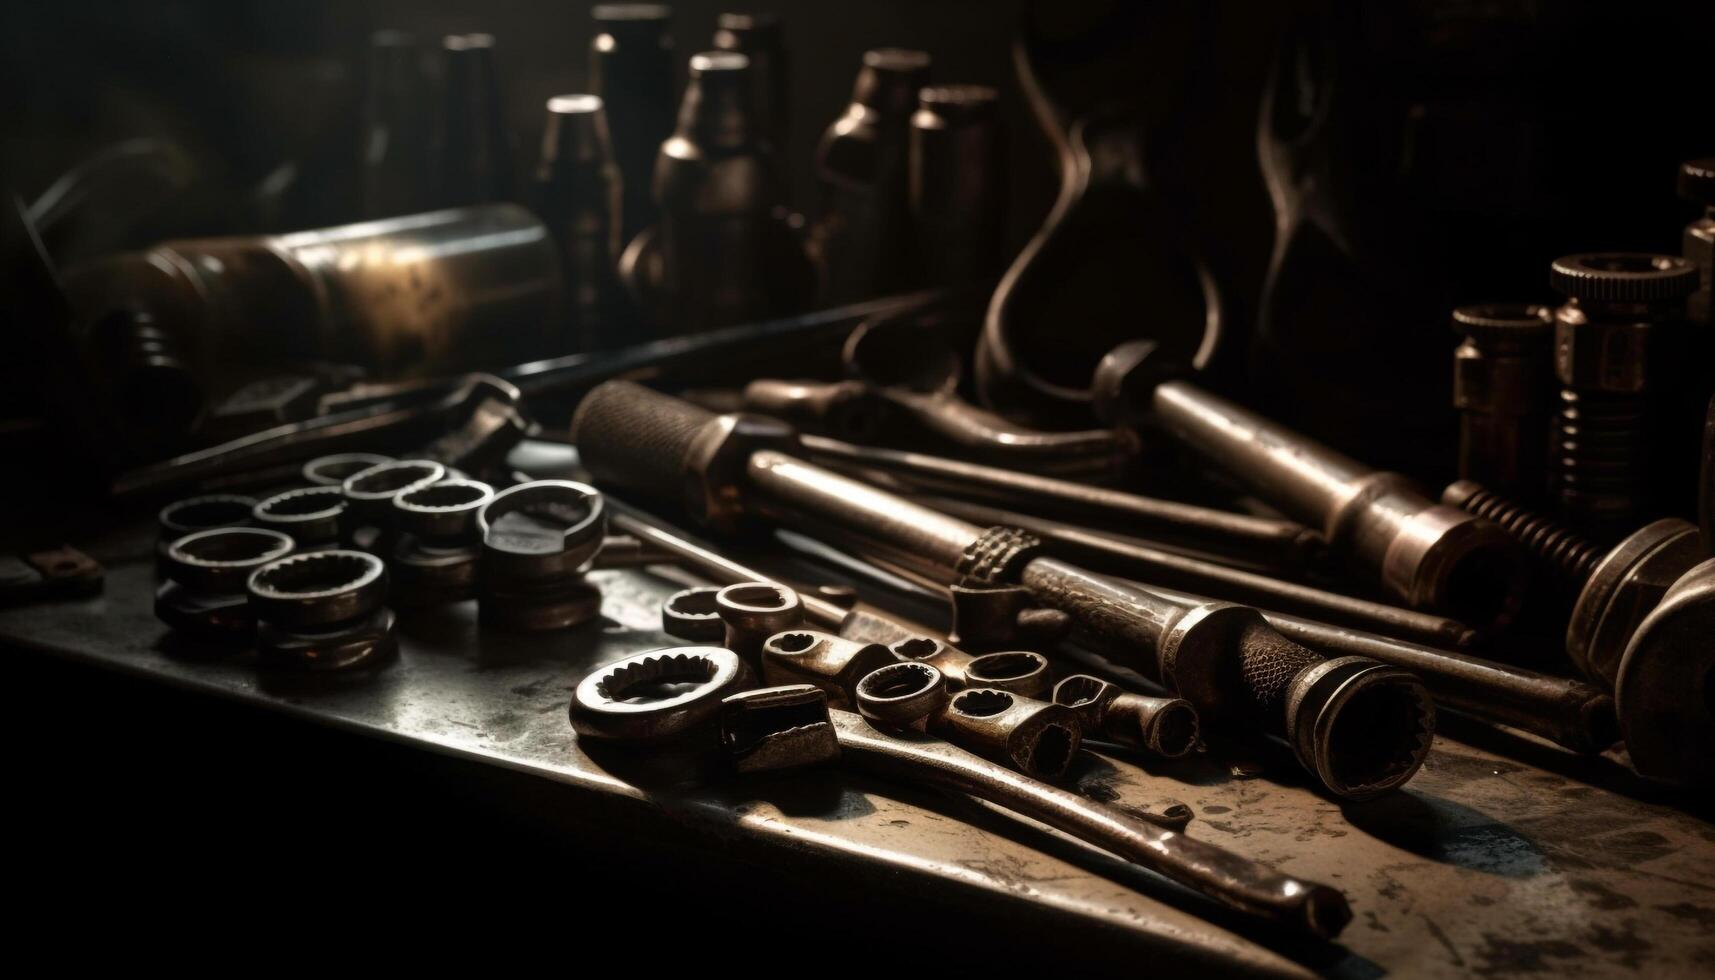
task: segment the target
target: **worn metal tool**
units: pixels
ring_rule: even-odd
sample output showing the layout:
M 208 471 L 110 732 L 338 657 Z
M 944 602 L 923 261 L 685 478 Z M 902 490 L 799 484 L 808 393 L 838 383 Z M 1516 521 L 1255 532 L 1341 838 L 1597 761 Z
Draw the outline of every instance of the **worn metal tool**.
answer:
M 1120 648 L 1198 707 L 1209 723 L 1286 737 L 1301 762 L 1333 793 L 1357 799 L 1396 788 L 1413 774 L 1426 754 L 1433 729 L 1433 709 L 1420 683 L 1407 673 L 1356 656 L 1327 661 L 1274 632 L 1254 609 L 1220 602 L 1189 606 L 1036 553 L 1035 539 L 1009 528 L 984 529 L 930 510 L 794 458 L 792 430 L 773 420 L 741 415 L 719 416 L 629 382 L 609 382 L 587 396 L 572 420 L 572 434 L 585 464 L 599 481 L 654 495 L 677 491 L 693 516 L 716 527 L 733 525 L 745 512 L 792 520 L 795 514 L 809 514 L 896 547 L 921 565 L 968 581 L 1021 584 L 1042 604 L 1064 610 L 1084 629 Z
M 1667 365 L 1660 363 L 1669 337 L 1684 314 L 1686 299 L 1699 287 L 1699 270 L 1684 258 L 1640 253 L 1596 253 L 1563 257 L 1551 264 L 1550 283 L 1569 300 L 1555 312 L 1556 375 L 1562 387 L 1553 429 L 1550 476 L 1558 510 L 1569 523 L 1599 539 L 1610 542 L 1638 524 L 1649 502 L 1654 430 L 1650 399 Z
M 446 35 L 441 42 L 442 68 L 442 112 L 437 129 L 441 206 L 455 207 L 511 200 L 515 194 L 513 154 L 493 35 L 482 33 Z
M 155 615 L 174 629 L 197 635 L 235 640 L 248 639 L 256 624 L 255 610 L 245 599 L 245 584 L 251 572 L 289 554 L 293 549 L 293 539 L 275 530 L 242 527 L 218 527 L 178 537 L 168 545 L 162 557 L 162 569 L 167 580 L 156 590 Z
M 1550 675 L 1473 656 L 1466 652 L 1434 648 L 1372 633 L 1281 613 L 1264 607 L 1260 610 L 1268 623 L 1287 638 L 1329 656 L 1361 656 L 1407 670 L 1420 677 L 1437 702 L 1471 716 L 1528 732 L 1578 752 L 1598 752 L 1614 744 L 1619 737 L 1614 701 L 1607 691 L 1586 681 Z M 959 597 L 966 587 L 945 585 L 944 579 L 899 562 L 897 553 L 885 553 L 872 542 L 845 540 L 840 551 L 823 542 L 817 542 L 824 555 L 838 558 L 844 568 L 913 598 L 933 603 L 952 600 L 958 622 Z M 1141 582 L 1140 587 L 1182 604 L 1196 605 L 1212 601 L 1209 597 L 1171 589 L 1152 582 Z
M 1582 674 L 1614 693 L 1618 716 L 1635 768 L 1643 775 L 1669 782 L 1698 783 L 1715 778 L 1715 761 L 1705 751 L 1687 751 L 1686 745 L 1704 745 L 1715 732 L 1715 705 L 1706 694 L 1715 682 L 1715 645 L 1679 624 L 1704 622 L 1712 613 L 1715 596 L 1707 584 L 1715 571 L 1699 561 L 1708 555 L 1701 528 L 1678 518 L 1661 519 L 1640 528 L 1605 553 L 1569 530 L 1472 484 L 1453 484 L 1444 498 L 1501 522 L 1576 596 L 1566 634 L 1566 653 Z M 1673 612 L 1653 615 L 1670 593 L 1676 597 Z
M 1167 432 L 1218 467 L 1239 478 L 1290 514 L 1319 526 L 1334 551 L 1363 566 L 1383 589 L 1414 607 L 1439 608 L 1479 627 L 1505 623 L 1516 613 L 1528 578 L 1522 552 L 1502 528 L 1474 515 L 1431 501 L 1401 474 L 1376 471 L 1302 435 L 1176 377 L 1179 368 L 1166 362 L 1151 342 L 1139 341 L 1118 346 L 1100 363 L 1095 384 L 1099 412 L 1111 420 L 1149 424 Z
M 1191 751 L 1198 742 L 1198 717 L 1194 707 L 1183 699 L 1154 697 L 1132 693 L 1111 682 L 1084 673 L 1066 677 L 1054 686 L 1052 697 L 1054 702 L 1077 710 L 1086 734 L 1135 748 L 1163 758 L 1177 758 Z
M 439 605 L 471 598 L 476 594 L 481 545 L 476 525 L 477 516 L 496 495 L 492 487 L 478 480 L 452 479 L 410 489 L 394 497 L 394 523 L 400 533 L 387 558 L 392 576 L 393 601 L 397 607 Z
M 982 280 L 998 274 L 1005 257 L 1008 191 L 1005 137 L 998 90 L 981 84 L 931 85 L 920 90 L 918 110 L 911 118 L 909 164 L 909 201 L 926 284 L 945 285 Z
M 1155 872 L 1229 908 L 1325 939 L 1336 937 L 1352 915 L 1344 897 L 1335 887 L 1288 877 L 1226 850 L 1148 823 L 1115 808 L 1089 800 L 984 759 L 975 754 L 916 730 L 918 722 L 938 705 L 941 699 L 889 686 L 887 706 L 870 699 L 870 710 L 888 716 L 890 723 L 880 727 L 857 713 L 830 708 L 818 689 L 805 686 L 769 688 L 728 697 L 720 740 L 740 761 L 767 757 L 769 769 L 786 769 L 837 761 L 887 777 L 974 797 L 1067 834 L 1088 845 Z M 932 669 L 918 665 L 912 665 L 922 687 L 933 688 Z M 825 739 L 806 736 L 820 734 L 824 725 L 831 729 L 838 747 L 831 751 Z
M 427 211 L 438 205 L 438 189 L 433 186 L 433 168 L 426 165 L 432 152 L 435 126 L 430 112 L 432 85 L 419 37 L 405 31 L 387 29 L 371 34 L 365 86 L 359 165 L 361 173 L 361 216 L 370 220 Z
M 1678 187 L 1681 197 L 1704 206 L 1704 214 L 1686 226 L 1683 238 L 1683 257 L 1698 267 L 1700 274 L 1700 288 L 1687 302 L 1687 313 L 1692 322 L 1707 327 L 1715 327 L 1715 304 L 1710 300 L 1715 291 L 1715 157 L 1685 162 L 1679 170 Z
M 606 517 L 602 495 L 592 487 L 571 481 L 549 480 L 522 483 L 495 494 L 476 513 L 475 526 L 482 543 L 479 571 L 479 609 L 482 622 L 505 629 L 536 631 L 565 628 L 587 622 L 599 614 L 601 593 L 583 579 L 605 539 Z
M 283 492 L 258 502 L 252 510 L 252 520 L 256 525 L 280 531 L 289 535 L 300 550 L 312 550 L 337 546 L 340 539 L 344 513 L 347 505 L 342 486 L 310 486 Z
M 1460 411 L 1459 477 L 1480 482 L 1517 496 L 1533 496 L 1542 493 L 1548 431 L 1548 398 L 1553 380 L 1553 312 L 1546 306 L 1525 304 L 1488 304 L 1456 308 L 1452 314 L 1453 328 L 1464 338 L 1454 352 L 1453 406 Z
M 607 379 L 623 376 L 672 377 L 692 372 L 701 377 L 845 338 L 855 325 L 872 316 L 926 311 L 973 302 L 977 291 L 936 290 L 890 297 L 692 336 L 666 338 L 608 352 L 585 352 L 515 365 L 495 374 L 356 386 L 347 396 L 332 402 L 324 400 L 325 414 L 311 420 L 279 426 L 122 473 L 111 486 L 115 495 L 147 493 L 209 482 L 329 453 L 344 454 L 359 448 L 420 446 L 494 396 L 497 384 L 508 387 L 524 400 L 576 395 Z
M 1042 539 L 1045 552 L 1121 577 L 1204 593 L 1229 601 L 1249 603 L 1412 641 L 1459 649 L 1473 646 L 1479 633 L 1463 622 L 1434 614 L 1350 596 L 1171 552 L 1137 539 L 978 504 L 924 497 L 921 502 L 933 508 L 980 524 L 1016 526 Z
M 380 665 L 397 654 L 393 611 L 385 606 L 388 584 L 384 562 L 370 553 L 350 550 L 327 550 L 296 553 L 253 570 L 247 581 L 248 600 L 257 620 L 257 651 L 264 664 L 309 671 L 348 671 Z
M 809 459 L 849 473 L 881 471 L 919 489 L 1021 510 L 1096 520 L 1130 536 L 1159 540 L 1238 559 L 1256 567 L 1299 570 L 1315 559 L 1326 544 L 1318 533 L 1295 521 L 1245 515 L 1040 475 L 927 454 L 857 445 L 817 435 L 803 435 L 800 440 Z

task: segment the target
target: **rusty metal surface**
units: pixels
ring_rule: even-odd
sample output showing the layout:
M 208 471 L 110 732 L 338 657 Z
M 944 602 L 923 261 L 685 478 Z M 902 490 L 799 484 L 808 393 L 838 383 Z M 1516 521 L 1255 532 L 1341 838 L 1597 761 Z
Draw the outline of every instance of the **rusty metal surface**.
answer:
M 571 690 L 591 666 L 674 641 L 659 632 L 659 602 L 682 585 L 631 568 L 592 575 L 604 587 L 603 623 L 547 635 L 511 636 L 477 630 L 474 603 L 400 620 L 400 659 L 369 676 L 283 681 L 258 673 L 252 653 L 215 658 L 174 641 L 149 609 L 154 582 L 146 536 L 138 533 L 121 548 L 93 549 L 109 568 L 108 590 L 98 597 L 0 610 L 0 644 L 45 650 L 354 731 L 499 765 L 666 812 L 684 833 L 716 843 L 735 834 L 778 845 L 779 861 L 866 867 L 954 895 L 971 892 L 1016 910 L 1042 906 L 1056 929 L 1085 928 L 1105 948 L 1148 950 L 1167 961 L 1278 975 L 1624 975 L 1678 976 L 1715 970 L 1714 826 L 1663 802 L 1642 802 L 1602 787 L 1623 779 L 1613 759 L 1579 762 L 1544 745 L 1474 729 L 1440 737 L 1418 777 L 1402 792 L 1368 803 L 1342 805 L 1310 792 L 1286 762 L 1280 781 L 1233 778 L 1204 758 L 1135 763 L 1117 754 L 1097 753 L 1073 768 L 1071 786 L 1098 798 L 1141 805 L 1175 797 L 1196 809 L 1189 834 L 1299 876 L 1343 887 L 1357 916 L 1336 947 L 1307 946 L 1259 933 L 1181 891 L 1053 834 L 1010 831 L 963 803 L 854 778 L 808 807 L 738 779 L 640 781 L 612 756 L 582 751 L 565 717 Z M 1472 743 L 1500 740 L 1517 758 L 1504 758 Z

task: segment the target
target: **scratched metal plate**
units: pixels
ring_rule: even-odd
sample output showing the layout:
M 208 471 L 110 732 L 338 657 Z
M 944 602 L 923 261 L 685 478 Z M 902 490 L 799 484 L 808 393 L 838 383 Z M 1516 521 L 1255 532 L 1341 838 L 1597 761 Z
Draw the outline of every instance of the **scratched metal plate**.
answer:
M 1665 803 L 1642 802 L 1604 787 L 1634 787 L 1613 759 L 1578 760 L 1538 743 L 1469 725 L 1441 737 L 1421 773 L 1403 793 L 1365 805 L 1337 805 L 1285 780 L 1235 779 L 1205 759 L 1141 769 L 1117 756 L 1093 756 L 1076 771 L 1077 789 L 1119 803 L 1180 799 L 1197 811 L 1191 834 L 1305 877 L 1344 888 L 1357 916 L 1336 947 L 1309 947 L 1260 934 L 1167 884 L 1041 829 L 1020 833 L 965 802 L 891 788 L 868 779 L 840 779 L 808 806 L 738 779 L 667 775 L 611 755 L 583 753 L 564 719 L 570 688 L 594 664 L 668 642 L 658 631 L 657 603 L 679 585 L 644 572 L 602 573 L 605 623 L 545 637 L 513 637 L 478 631 L 468 604 L 407 623 L 399 660 L 367 678 L 288 683 L 260 676 L 249 654 L 218 657 L 177 645 L 150 612 L 153 575 L 140 534 L 126 542 L 91 549 L 110 569 L 106 593 L 94 599 L 0 610 L 0 638 L 306 718 L 510 768 L 670 813 L 676 826 L 707 830 L 711 844 L 735 834 L 777 845 L 781 861 L 866 864 L 956 892 L 975 888 L 1024 911 L 1033 903 L 1058 911 L 1056 929 L 1086 924 L 1099 941 L 1269 974 L 1412 975 L 1685 975 L 1715 971 L 1715 827 Z

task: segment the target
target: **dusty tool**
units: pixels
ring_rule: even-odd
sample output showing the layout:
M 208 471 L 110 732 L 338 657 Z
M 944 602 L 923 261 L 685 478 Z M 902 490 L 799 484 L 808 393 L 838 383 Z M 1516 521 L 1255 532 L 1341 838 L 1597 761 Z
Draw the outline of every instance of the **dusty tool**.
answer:
M 0 606 L 62 598 L 81 597 L 99 594 L 103 589 L 105 573 L 99 562 L 68 545 L 30 551 L 19 554 L 0 554 Z
M 655 220 L 656 210 L 650 189 L 657 152 L 672 130 L 676 68 L 669 28 L 670 7 L 656 4 L 598 4 L 590 9 L 597 29 L 592 38 L 589 59 L 590 91 L 605 100 L 612 134 L 615 156 L 623 181 L 622 238 L 627 242 Z
M 1164 758 L 1177 758 L 1191 751 L 1198 741 L 1198 717 L 1194 707 L 1183 699 L 1153 697 L 1131 693 L 1110 682 L 1086 674 L 1070 675 L 1055 685 L 1052 696 L 1055 703 L 1073 708 L 1077 713 L 1087 736 L 1108 740 Z
M 312 486 L 284 492 L 258 502 L 252 509 L 252 520 L 258 526 L 280 531 L 291 537 L 299 550 L 316 550 L 335 546 L 339 543 L 346 502 L 342 488 L 338 486 Z
M 908 199 L 910 119 L 930 70 L 930 57 L 926 52 L 895 48 L 867 50 L 853 88 L 851 103 L 820 137 L 813 164 L 824 202 L 812 233 L 812 249 L 822 276 L 821 300 L 837 303 L 911 287 L 917 277 Z
M 920 489 L 1020 510 L 1102 521 L 1124 534 L 1169 542 L 1238 559 L 1264 568 L 1301 569 L 1316 557 L 1325 544 L 1318 533 L 1294 521 L 1250 516 L 1040 475 L 920 453 L 863 446 L 821 436 L 802 436 L 804 451 L 811 460 L 845 471 L 882 471 Z
M 729 697 L 720 737 L 723 745 L 742 760 L 767 759 L 767 769 L 788 769 L 834 761 L 905 782 L 968 795 L 1056 829 L 1084 843 L 1162 875 L 1228 907 L 1323 938 L 1334 938 L 1351 918 L 1344 896 L 1332 887 L 1287 877 L 1249 860 L 1000 766 L 939 739 L 914 730 L 919 720 L 910 716 L 932 711 L 941 701 L 890 686 L 889 706 L 872 699 L 871 709 L 887 714 L 894 722 L 881 728 L 855 713 L 831 708 L 817 689 L 803 686 L 769 688 Z M 934 670 L 917 665 L 910 666 L 932 688 Z M 837 746 L 831 751 L 820 731 L 824 725 L 833 730 Z M 909 674 L 894 679 L 909 682 Z
M 622 182 L 609 137 L 609 126 L 601 96 L 574 94 L 548 98 L 541 153 L 535 174 L 534 205 L 559 246 L 564 291 L 562 306 L 563 327 L 552 339 L 557 350 L 590 350 L 616 346 L 624 339 L 624 319 L 615 267 L 623 246 L 621 235 Z
M 387 558 L 392 578 L 393 604 L 399 607 L 437 605 L 466 600 L 476 595 L 481 543 L 476 526 L 476 517 L 496 496 L 489 484 L 465 479 L 451 479 L 409 489 L 393 498 L 397 538 Z
M 1008 187 L 1005 142 L 997 90 L 986 85 L 933 85 L 920 90 L 918 108 L 911 118 L 909 150 L 909 203 L 925 285 L 948 285 L 985 280 L 1000 273 L 1006 239 Z
M 1318 525 L 1335 551 L 1366 569 L 1383 589 L 1414 607 L 1444 610 L 1478 627 L 1503 624 L 1515 614 L 1528 577 L 1521 550 L 1502 528 L 1476 516 L 1428 499 L 1400 474 L 1375 471 L 1308 438 L 1174 376 L 1178 373 L 1149 342 L 1131 342 L 1113 350 L 1101 363 L 1095 384 L 1101 412 L 1112 421 L 1146 422 L 1173 435 L 1178 441 L 1271 499 L 1287 513 Z
M 477 512 L 476 528 L 482 542 L 479 576 L 479 610 L 483 622 L 500 628 L 533 631 L 565 628 L 593 620 L 599 613 L 601 594 L 583 578 L 605 538 L 606 516 L 601 494 L 585 484 L 554 480 L 522 483 L 498 493 Z
M 1562 388 L 1554 426 L 1550 476 L 1558 510 L 1575 527 L 1608 542 L 1636 525 L 1648 503 L 1653 429 L 1649 400 L 1665 366 L 1659 363 L 1667 338 L 1684 314 L 1685 301 L 1699 286 L 1697 268 L 1683 258 L 1635 253 L 1594 253 L 1560 258 L 1551 265 L 1550 283 L 1569 300 L 1555 312 L 1556 376 Z
M 1464 338 L 1454 353 L 1453 404 L 1460 413 L 1459 475 L 1462 479 L 1480 482 L 1525 499 L 1542 493 L 1548 429 L 1548 402 L 1553 379 L 1553 312 L 1545 306 L 1523 304 L 1488 304 L 1458 308 L 1452 312 L 1453 328 Z
M 343 671 L 377 666 L 397 653 L 393 612 L 384 605 L 387 592 L 386 568 L 380 559 L 365 552 L 342 550 L 303 552 L 282 558 L 251 571 L 247 584 L 250 605 L 257 619 L 257 649 L 263 663 L 308 671 Z
M 950 742 L 1037 779 L 1051 782 L 1062 777 L 1072 764 L 1082 743 L 1082 724 L 1077 714 L 1065 706 L 988 687 L 969 687 L 951 696 L 942 710 L 929 718 L 928 729 Z M 860 683 L 860 711 L 863 690 Z
M 245 599 L 245 583 L 253 571 L 289 554 L 293 549 L 292 539 L 280 532 L 258 528 L 220 527 L 178 537 L 169 544 L 163 556 L 163 570 L 167 580 L 156 590 L 155 615 L 175 629 L 198 635 L 242 641 L 248 639 L 256 624 L 255 611 Z
M 716 527 L 733 524 L 745 513 L 790 521 L 799 513 L 834 523 L 897 548 L 920 566 L 970 582 L 1022 584 L 1043 605 L 1065 610 L 1080 626 L 1120 648 L 1198 707 L 1209 723 L 1286 737 L 1305 767 L 1338 796 L 1365 797 L 1399 786 L 1420 766 L 1433 730 L 1433 710 L 1419 682 L 1408 674 L 1356 656 L 1329 662 L 1273 632 L 1254 609 L 1222 603 L 1187 606 L 1036 553 L 1037 543 L 1022 531 L 980 527 L 940 514 L 792 457 L 793 432 L 761 417 L 718 416 L 628 382 L 609 382 L 587 396 L 572 420 L 572 434 L 585 464 L 599 481 L 657 496 L 666 488 L 682 490 L 692 515 Z
M 432 169 L 426 165 L 433 151 L 434 123 L 428 108 L 432 105 L 430 80 L 419 38 L 408 31 L 380 30 L 371 35 L 365 89 L 359 164 L 361 171 L 361 216 L 372 219 L 417 213 L 432 209 L 440 201 Z
M 485 32 L 444 36 L 441 46 L 443 74 L 443 107 L 437 134 L 441 184 L 440 198 L 442 207 L 457 207 L 509 200 L 514 197 L 513 148 L 504 110 L 505 102 L 499 79 L 495 37 Z

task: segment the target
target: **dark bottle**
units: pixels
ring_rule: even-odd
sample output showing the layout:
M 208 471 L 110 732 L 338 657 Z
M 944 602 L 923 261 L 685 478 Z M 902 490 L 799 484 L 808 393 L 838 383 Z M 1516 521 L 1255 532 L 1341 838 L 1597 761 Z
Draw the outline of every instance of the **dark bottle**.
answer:
M 442 206 L 451 207 L 513 199 L 514 193 L 513 155 L 505 119 L 494 52 L 494 37 L 487 34 L 448 35 L 443 41 L 444 65 L 444 96 L 440 143 Z
M 416 36 L 402 30 L 380 30 L 371 36 L 360 152 L 361 190 L 360 210 L 363 217 L 374 218 L 412 213 L 432 208 L 436 202 L 434 176 L 425 165 L 432 157 L 432 103 L 422 49 Z
M 907 190 L 910 119 L 930 70 L 930 56 L 920 51 L 887 48 L 867 51 L 855 83 L 850 107 L 823 133 L 815 155 L 815 173 L 822 187 L 824 203 L 813 237 L 813 247 L 822 275 L 822 301 L 829 303 L 849 302 L 913 286 L 916 267 Z
M 1711 296 L 1715 289 L 1711 279 L 1715 274 L 1715 157 L 1683 163 L 1680 169 L 1678 185 L 1681 196 L 1703 206 L 1705 214 L 1685 227 L 1683 242 L 1683 256 L 1700 268 L 1700 290 L 1687 301 L 1688 319 L 1705 328 L 1715 327 L 1715 310 L 1712 306 Z
M 719 16 L 713 42 L 714 49 L 742 53 L 749 58 L 754 90 L 755 124 L 759 136 L 778 155 L 786 154 L 789 143 L 790 61 L 779 19 L 771 14 L 724 13 Z
M 658 150 L 673 128 L 675 69 L 672 41 L 667 32 L 671 7 L 655 4 L 600 4 L 591 9 L 598 31 L 591 44 L 589 91 L 603 98 L 612 141 L 625 192 L 622 209 L 622 240 L 627 241 L 655 221 L 656 211 L 651 196 L 651 178 Z
M 659 273 L 655 277 L 658 315 L 670 333 L 694 332 L 789 312 L 801 303 L 801 253 L 797 253 L 787 228 L 771 214 L 779 186 L 763 144 L 756 138 L 747 56 L 730 52 L 709 52 L 691 57 L 690 76 L 674 134 L 661 145 L 654 178 L 654 195 L 661 214 L 655 236 Z
M 1524 304 L 1487 304 L 1454 309 L 1452 316 L 1453 329 L 1463 338 L 1454 355 L 1453 405 L 1460 411 L 1459 476 L 1514 499 L 1530 501 L 1540 496 L 1544 486 L 1549 411 L 1554 385 L 1554 311 L 1544 306 Z
M 593 95 L 562 95 L 547 100 L 547 120 L 536 178 L 537 210 L 556 239 L 562 256 L 564 332 L 556 346 L 563 350 L 589 350 L 623 343 L 617 318 L 615 269 L 619 251 L 622 180 L 613 154 L 602 99 Z
M 540 324 L 554 322 L 559 295 L 559 261 L 548 231 L 531 213 L 513 204 L 498 204 L 426 213 L 280 235 L 164 241 L 145 251 L 117 254 L 67 272 L 64 285 L 76 317 L 85 362 L 102 390 L 115 394 L 114 414 L 137 428 L 149 428 L 156 444 L 170 444 L 194 423 L 204 408 L 257 374 L 277 370 L 282 362 L 317 360 L 360 365 L 379 377 L 428 376 L 504 365 L 546 355 Z
M 909 198 L 925 286 L 949 286 L 985 279 L 999 273 L 1004 242 L 1007 191 L 1003 133 L 998 110 L 998 92 L 992 87 L 976 85 L 929 86 L 921 91 L 919 109 L 911 118 Z

